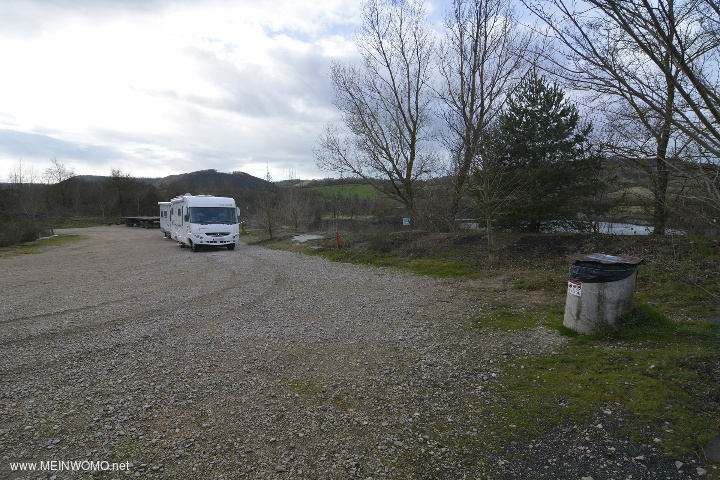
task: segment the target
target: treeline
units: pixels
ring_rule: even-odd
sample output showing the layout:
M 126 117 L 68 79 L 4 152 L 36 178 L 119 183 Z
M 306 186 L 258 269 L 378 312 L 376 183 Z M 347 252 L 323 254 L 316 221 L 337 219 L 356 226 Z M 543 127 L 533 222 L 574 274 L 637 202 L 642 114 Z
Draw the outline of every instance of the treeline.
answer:
M 617 212 L 647 217 L 656 234 L 663 234 L 675 221 L 702 231 L 716 229 L 720 207 L 720 101 L 716 89 L 720 81 L 717 65 L 720 52 L 720 11 L 713 0 L 662 0 L 656 3 L 591 0 L 581 3 L 558 0 L 454 0 L 444 13 L 444 30 L 438 34 L 429 24 L 423 0 L 367 0 L 362 6 L 362 26 L 356 41 L 361 60 L 358 64 L 334 63 L 330 75 L 341 122 L 328 125 L 317 141 L 316 163 L 327 170 L 361 177 L 380 193 L 401 203 L 407 216 L 438 229 L 452 230 L 456 218 L 476 218 L 487 227 L 537 232 L 560 226 L 591 228 L 594 220 Z M 444 178 L 437 189 L 423 188 L 427 181 Z M 576 102 L 565 93 L 571 90 Z
M 407 211 L 402 203 L 377 191 L 374 184 L 357 177 L 310 180 L 289 179 L 276 182 L 243 175 L 254 180 L 247 186 L 240 186 L 232 179 L 241 172 L 226 174 L 210 170 L 172 177 L 163 183 L 153 179 L 136 178 L 115 168 L 107 177 L 78 176 L 55 158 L 51 168 L 39 176 L 32 165 L 18 162 L 10 173 L 11 182 L 0 187 L 0 247 L 34 239 L 51 225 L 116 222 L 123 216 L 157 215 L 159 202 L 186 193 L 233 197 L 241 210 L 241 219 L 250 228 L 262 228 L 271 235 L 280 230 L 304 231 L 313 230 L 384 228 L 400 228 Z M 540 185 L 537 169 L 518 169 L 529 177 L 519 174 L 505 177 L 502 189 L 525 189 L 526 210 L 514 211 L 508 201 L 504 216 L 495 212 L 494 229 L 531 230 L 535 218 L 558 218 L 575 229 L 591 231 L 599 220 L 621 220 L 635 222 L 646 219 L 653 205 L 627 193 L 628 186 L 647 190 L 650 179 L 637 172 L 621 159 L 603 159 L 599 167 L 600 178 L 611 178 L 613 182 L 605 182 L 603 196 L 584 204 L 560 201 L 561 195 L 554 196 L 555 203 L 546 202 L 539 216 L 532 211 L 530 199 L 538 193 L 531 190 L 531 185 Z M 473 184 L 484 180 L 476 170 L 468 183 L 468 193 L 459 203 L 459 216 L 451 219 L 447 216 L 455 192 L 452 177 L 437 177 L 416 182 L 417 215 L 412 222 L 412 228 L 431 230 L 449 230 L 459 228 L 464 223 L 481 218 L 480 200 Z M 678 183 L 671 189 L 677 200 L 668 224 L 674 228 L 692 233 L 706 233 L 715 230 L 695 221 L 696 217 L 717 218 L 717 211 L 707 210 L 703 202 L 693 200 L 688 183 Z M 598 177 L 588 176 L 572 184 L 574 189 L 579 185 Z M 569 197 L 584 195 L 568 192 Z
M 224 173 L 208 170 L 158 179 L 136 178 L 118 169 L 113 169 L 108 176 L 76 176 L 73 171 L 57 159 L 52 159 L 52 166 L 40 174 L 34 166 L 20 161 L 10 170 L 10 183 L 0 184 L 0 247 L 35 239 L 53 225 L 103 223 L 114 223 L 124 216 L 154 216 L 158 214 L 158 203 L 186 193 L 233 197 L 241 211 L 241 220 L 251 228 L 264 228 L 271 233 L 280 229 L 302 230 L 312 228 L 329 228 L 339 221 L 391 217 L 397 213 L 397 205 L 391 200 L 383 198 L 369 198 L 358 190 L 358 179 L 330 179 L 309 181 L 289 180 L 276 182 L 256 178 L 241 172 Z

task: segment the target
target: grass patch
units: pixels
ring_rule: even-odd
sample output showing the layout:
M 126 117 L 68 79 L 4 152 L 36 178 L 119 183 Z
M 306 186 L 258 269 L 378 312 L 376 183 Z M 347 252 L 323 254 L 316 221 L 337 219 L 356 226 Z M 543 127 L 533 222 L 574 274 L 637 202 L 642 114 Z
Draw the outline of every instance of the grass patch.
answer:
M 717 433 L 720 423 L 717 413 L 720 409 L 720 335 L 717 327 L 707 322 L 685 323 L 674 322 L 647 305 L 639 305 L 612 327 L 591 336 L 575 336 L 560 353 L 528 359 L 521 367 L 510 367 L 505 374 L 511 379 L 499 393 L 505 399 L 497 415 L 505 421 L 517 425 L 517 435 L 539 435 L 558 425 L 585 425 L 606 405 L 616 405 L 627 422 L 625 434 L 650 443 L 659 438 L 659 447 L 671 455 L 700 455 L 702 447 Z M 525 315 L 504 315 L 493 324 L 499 328 L 513 328 L 515 323 L 524 323 Z
M 120 217 L 91 217 L 84 216 L 80 217 L 69 217 L 56 219 L 53 223 L 54 228 L 84 228 L 101 226 L 111 224 L 116 224 L 120 223 Z
M 462 259 L 441 252 L 431 256 L 404 256 L 397 253 L 398 247 L 386 242 L 379 243 L 376 236 L 370 237 L 368 242 L 359 242 L 364 246 L 358 247 L 356 242 L 337 250 L 335 243 L 335 238 L 331 236 L 318 240 L 298 244 L 291 241 L 292 235 L 280 236 L 270 240 L 255 233 L 245 239 L 246 243 L 280 250 L 293 251 L 309 255 L 321 256 L 333 261 L 387 268 L 393 268 L 424 275 L 447 278 L 482 278 L 496 275 L 496 272 L 485 269 L 482 261 L 475 259 Z
M 656 267 L 642 268 L 639 278 L 638 297 L 642 301 L 648 303 L 667 312 L 684 312 L 696 316 L 705 316 L 711 314 L 717 307 L 718 299 L 720 295 L 720 282 L 692 283 L 687 278 L 679 278 L 678 274 Z
M 326 196 L 340 195 L 346 198 L 350 198 L 356 195 L 360 199 L 375 199 L 377 196 L 377 191 L 372 186 L 365 184 L 347 184 L 345 185 L 309 187 L 309 190 L 316 191 Z
M 481 266 L 481 262 L 475 261 L 463 261 L 438 257 L 413 258 L 397 256 L 391 253 L 377 253 L 370 251 L 319 249 L 308 249 L 307 253 L 319 255 L 334 261 L 368 265 L 378 267 L 389 267 L 412 272 L 418 274 L 446 278 L 479 278 L 488 276 L 489 272 L 484 272 Z
M 0 248 L 0 258 L 4 258 L 29 254 L 36 254 L 41 253 L 51 247 L 60 246 L 86 239 L 89 237 L 82 235 L 65 235 L 63 234 L 22 244 L 18 246 Z
M 639 304 L 630 311 L 624 314 L 613 324 L 602 324 L 593 338 L 610 341 L 614 340 L 621 341 L 628 341 L 641 340 L 645 338 L 653 338 L 669 340 L 671 336 L 677 333 L 676 325 L 669 319 L 648 305 L 643 304 Z
M 535 304 L 528 306 L 520 306 L 516 304 L 502 302 L 489 306 L 489 312 L 472 320 L 476 327 L 481 328 L 493 328 L 508 331 L 544 326 L 555 329 L 566 328 L 562 326 L 563 321 L 564 309 L 561 308 L 554 304 Z
M 652 305 L 665 313 L 677 313 L 703 318 L 720 310 L 720 283 L 718 279 L 720 272 L 720 249 L 717 242 L 717 237 L 707 236 L 685 236 L 681 239 L 670 237 L 656 240 L 655 244 L 645 245 L 639 256 L 645 256 L 647 265 L 641 267 L 637 285 L 638 297 L 641 301 Z
M 514 289 L 522 291 L 540 291 L 555 294 L 561 294 L 565 292 L 567 288 L 567 272 L 560 269 L 551 269 L 542 271 L 534 270 L 526 270 L 513 272 L 512 285 Z

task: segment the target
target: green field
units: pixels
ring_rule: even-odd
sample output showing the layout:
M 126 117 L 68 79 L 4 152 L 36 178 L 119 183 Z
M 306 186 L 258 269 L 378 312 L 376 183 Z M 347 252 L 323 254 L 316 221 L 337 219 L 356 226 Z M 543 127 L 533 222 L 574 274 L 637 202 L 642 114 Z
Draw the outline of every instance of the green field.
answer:
M 326 196 L 341 195 L 347 198 L 351 198 L 355 195 L 361 199 L 375 199 L 378 193 L 372 186 L 365 184 L 348 184 L 344 185 L 309 187 L 310 190 L 319 192 Z

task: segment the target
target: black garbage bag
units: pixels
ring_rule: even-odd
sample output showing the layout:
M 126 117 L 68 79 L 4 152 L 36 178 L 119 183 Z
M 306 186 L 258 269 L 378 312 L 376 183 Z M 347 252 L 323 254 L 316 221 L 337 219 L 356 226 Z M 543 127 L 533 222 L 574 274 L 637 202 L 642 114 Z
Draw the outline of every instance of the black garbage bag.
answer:
M 577 281 L 584 283 L 604 283 L 618 281 L 627 278 L 636 272 L 638 267 L 637 265 L 617 264 L 608 265 L 591 262 L 579 262 L 570 265 L 569 271 L 568 280 Z
M 637 270 L 639 265 L 643 263 L 642 259 L 626 256 L 617 256 L 596 253 L 587 255 L 579 254 L 575 254 L 568 256 L 568 260 L 572 262 L 569 271 L 568 280 L 584 283 L 604 283 L 622 280 L 634 274 Z

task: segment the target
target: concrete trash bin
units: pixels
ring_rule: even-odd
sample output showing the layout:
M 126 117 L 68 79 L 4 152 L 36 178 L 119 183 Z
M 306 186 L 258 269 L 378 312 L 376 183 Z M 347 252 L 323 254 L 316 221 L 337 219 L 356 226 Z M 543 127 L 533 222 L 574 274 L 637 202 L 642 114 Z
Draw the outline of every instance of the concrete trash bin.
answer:
M 571 262 L 568 278 L 568 290 L 563 325 L 581 334 L 593 334 L 602 324 L 614 324 L 617 318 L 632 308 L 638 266 L 643 263 L 643 259 L 627 256 L 616 256 L 595 253 L 591 254 L 573 254 L 566 258 Z

